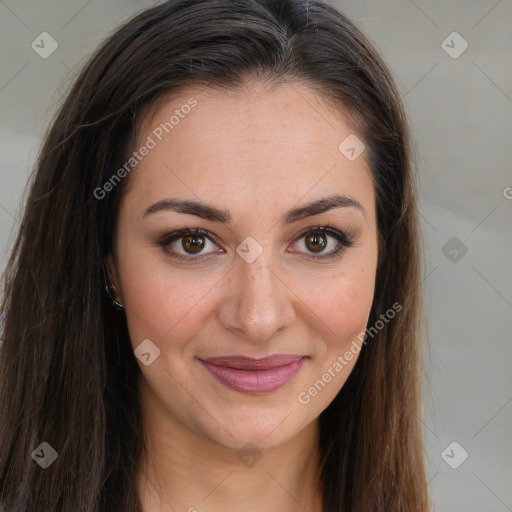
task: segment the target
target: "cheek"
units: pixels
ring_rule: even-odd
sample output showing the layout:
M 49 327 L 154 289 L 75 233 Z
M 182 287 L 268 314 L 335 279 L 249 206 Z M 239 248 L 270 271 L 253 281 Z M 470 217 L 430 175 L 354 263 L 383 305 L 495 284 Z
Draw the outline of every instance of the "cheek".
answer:
M 167 339 L 179 340 L 190 337 L 195 329 L 199 329 L 201 324 L 200 319 L 205 304 L 211 300 L 215 281 L 211 281 L 206 275 L 204 279 L 197 279 L 191 276 L 191 272 L 185 273 L 170 270 L 167 263 L 159 263 L 152 265 L 136 265 L 132 262 L 126 262 L 124 269 L 123 293 L 126 317 L 132 343 L 135 347 L 141 340 L 148 338 L 153 340 L 160 345 Z M 174 348 L 178 348 L 174 342 Z
M 312 404 L 309 414 L 318 415 L 329 405 L 346 382 L 356 363 L 362 347 L 363 334 L 367 325 L 374 294 L 375 274 L 371 268 L 359 267 L 336 276 L 326 282 L 321 293 L 310 294 L 311 306 L 322 320 L 322 339 L 316 345 L 316 360 L 297 398 L 302 406 Z
M 332 383 L 329 387 L 329 392 L 324 394 L 322 399 L 326 405 L 340 389 L 352 370 L 358 358 L 362 341 L 361 333 L 365 332 L 374 296 L 375 282 L 375 268 L 373 260 L 363 264 L 360 259 L 358 264 L 351 265 L 347 263 L 343 271 L 338 273 L 323 281 L 321 286 L 310 286 L 303 283 L 302 296 L 307 297 L 306 304 L 322 322 L 316 322 L 316 330 L 322 334 L 317 342 L 316 349 L 317 363 L 313 369 L 314 373 L 312 382 L 325 374 L 326 379 L 332 378 Z M 346 353 L 348 357 L 340 363 L 337 357 L 343 357 Z M 330 376 L 324 372 L 330 372 Z
M 339 341 L 343 340 L 355 330 L 359 328 L 363 329 L 367 322 L 374 296 L 375 280 L 375 272 L 373 267 L 363 267 L 359 266 L 351 269 L 347 269 L 330 277 L 315 285 L 310 285 L 307 281 L 302 283 L 303 289 L 301 295 L 306 298 L 305 302 L 315 315 L 323 321 L 327 337 Z

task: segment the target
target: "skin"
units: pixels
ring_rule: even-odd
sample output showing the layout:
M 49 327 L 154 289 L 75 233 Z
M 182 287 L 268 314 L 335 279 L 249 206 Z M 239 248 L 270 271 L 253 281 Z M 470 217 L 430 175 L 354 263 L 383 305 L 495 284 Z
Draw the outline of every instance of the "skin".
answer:
M 308 390 L 349 348 L 366 327 L 374 294 L 378 249 L 374 190 L 364 154 L 350 162 L 337 147 L 352 132 L 348 119 L 324 102 L 310 87 L 298 83 L 284 84 L 272 89 L 257 82 L 230 91 L 194 87 L 164 101 L 145 122 L 139 136 L 139 147 L 159 124 L 165 121 L 193 96 L 199 104 L 139 162 L 122 199 L 118 221 L 117 252 L 109 261 L 118 300 L 124 305 L 133 349 L 148 338 L 160 349 L 160 355 L 147 367 L 137 358 L 142 373 L 138 388 L 150 457 L 141 462 L 139 489 L 144 511 L 216 511 L 321 510 L 320 489 L 317 481 L 319 416 L 339 392 L 357 361 L 357 354 L 306 404 L 298 402 L 298 394 Z M 296 354 L 308 356 L 300 371 L 286 385 L 273 392 L 251 395 L 232 390 L 214 378 L 196 359 L 228 355 L 242 355 L 257 358 L 275 354 Z M 198 200 L 229 211 L 232 218 L 229 226 L 188 214 L 162 210 L 144 217 L 145 209 L 164 198 Z M 353 245 L 331 259 L 315 260 L 315 246 L 306 245 L 307 229 L 326 225 L 354 235 Z M 353 207 L 339 207 L 285 226 L 280 221 L 288 210 L 335 193 L 346 194 L 361 203 L 365 214 Z M 169 251 L 187 255 L 180 239 L 163 248 L 156 243 L 164 234 L 184 228 L 200 227 L 213 233 L 219 241 L 205 239 L 202 253 L 187 253 L 197 261 L 181 262 L 169 256 Z M 237 254 L 236 247 L 249 235 L 261 246 L 263 253 L 250 264 Z M 255 446 L 262 458 L 252 467 L 243 464 L 237 454 L 248 442 Z M 319 254 L 328 254 L 339 244 L 330 234 Z

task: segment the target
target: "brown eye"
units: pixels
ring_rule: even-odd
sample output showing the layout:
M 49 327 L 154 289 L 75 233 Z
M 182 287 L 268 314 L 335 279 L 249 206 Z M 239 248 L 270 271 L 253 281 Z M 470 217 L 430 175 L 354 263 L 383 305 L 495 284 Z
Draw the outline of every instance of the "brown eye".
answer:
M 318 226 L 302 234 L 299 238 L 299 244 L 303 250 L 291 252 L 297 252 L 304 253 L 314 260 L 333 258 L 340 257 L 344 249 L 354 246 L 354 234 L 348 234 L 328 226 Z
M 320 252 L 324 250 L 327 244 L 326 237 L 322 234 L 315 233 L 306 236 L 305 241 L 306 247 L 310 250 L 314 252 Z
M 184 236 L 182 239 L 182 247 L 186 252 L 194 254 L 199 253 L 203 249 L 205 244 L 204 237 L 196 235 L 192 235 L 190 236 Z
M 157 245 L 161 247 L 166 255 L 180 261 L 197 262 L 204 258 L 213 256 L 224 252 L 214 240 L 216 240 L 216 236 L 205 230 L 198 228 L 193 229 L 189 228 L 186 228 L 166 234 L 157 241 Z

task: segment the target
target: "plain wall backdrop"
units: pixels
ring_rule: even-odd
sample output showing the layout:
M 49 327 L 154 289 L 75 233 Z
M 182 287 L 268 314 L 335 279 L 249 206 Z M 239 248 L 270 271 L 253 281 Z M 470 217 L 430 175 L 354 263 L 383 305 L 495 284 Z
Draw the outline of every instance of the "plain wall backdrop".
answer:
M 426 363 L 433 394 L 433 406 L 429 405 L 429 394 L 425 392 L 426 415 L 423 422 L 428 456 L 428 471 L 435 512 L 512 512 L 512 277 L 512 2 L 508 0 L 414 0 L 331 0 L 370 37 L 391 68 L 409 115 L 419 170 L 420 202 L 425 250 L 424 266 L 425 312 L 430 321 L 430 359 Z M 154 4 L 146 0 L 70 0 L 66 1 L 0 0 L 0 118 L 0 270 L 4 269 L 19 223 L 23 194 L 45 130 L 57 104 L 81 65 L 104 37 L 131 15 Z

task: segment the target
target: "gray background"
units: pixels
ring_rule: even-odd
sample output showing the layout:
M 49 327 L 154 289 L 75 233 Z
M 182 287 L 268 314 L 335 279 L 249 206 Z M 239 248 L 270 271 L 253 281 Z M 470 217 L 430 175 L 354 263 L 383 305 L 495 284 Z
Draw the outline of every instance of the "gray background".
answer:
M 411 121 L 420 177 L 420 200 L 425 246 L 425 313 L 430 320 L 430 359 L 427 363 L 427 377 L 431 382 L 432 406 L 426 393 L 424 428 L 429 460 L 428 471 L 435 512 L 499 512 L 512 511 L 512 345 L 511 341 L 512 297 L 512 171 L 512 0 L 451 1 L 369 1 L 333 1 L 362 28 L 382 53 L 395 77 Z M 1 65 L 0 70 L 1 145 L 0 178 L 0 269 L 4 268 L 19 220 L 21 199 L 45 129 L 58 102 L 86 58 L 107 34 L 137 11 L 150 6 L 154 2 L 127 0 L 72 0 L 68 1 L 0 0 Z M 58 42 L 58 50 L 43 60 L 30 45 L 45 30 Z M 449 35 L 457 31 L 470 46 L 458 58 L 452 58 L 443 47 L 456 56 L 463 48 L 463 40 Z M 451 468 L 460 462 L 465 450 L 470 456 L 456 469 Z M 455 440 L 458 444 L 443 452 Z

